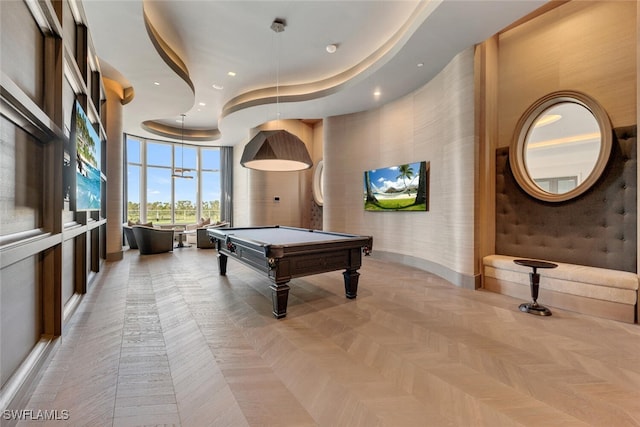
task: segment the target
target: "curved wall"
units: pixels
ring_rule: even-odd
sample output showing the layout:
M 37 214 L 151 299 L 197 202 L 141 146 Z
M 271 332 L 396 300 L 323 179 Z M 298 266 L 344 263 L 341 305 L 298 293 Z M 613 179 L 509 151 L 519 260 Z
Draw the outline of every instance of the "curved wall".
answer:
M 474 129 L 474 48 L 469 48 L 456 56 L 437 77 L 415 92 L 375 110 L 325 119 L 324 138 L 325 179 L 324 184 L 324 230 L 370 235 L 374 238 L 374 255 L 388 258 L 434 272 L 459 286 L 474 288 L 476 280 L 474 276 L 474 196 L 476 139 Z M 430 161 L 429 212 L 365 212 L 363 208 L 363 171 L 423 160 Z
M 106 246 L 107 260 L 112 261 L 123 259 L 122 224 L 124 220 L 122 207 L 124 170 L 123 161 L 123 107 L 121 102 L 124 98 L 124 90 L 115 80 L 103 78 L 106 97 L 106 113 L 107 121 L 106 128 L 107 138 L 109 142 L 106 147 L 107 163 L 107 174 L 109 181 L 107 188 L 107 239 Z
M 294 172 L 266 172 L 244 168 L 239 164 L 245 144 L 238 144 L 234 149 L 234 185 L 234 226 L 255 226 L 278 225 L 309 228 L 311 212 L 311 185 L 312 169 Z M 299 137 L 306 145 L 310 153 L 314 153 L 313 148 L 314 129 L 299 120 L 280 120 L 270 122 L 252 130 L 251 138 L 260 130 L 284 129 Z

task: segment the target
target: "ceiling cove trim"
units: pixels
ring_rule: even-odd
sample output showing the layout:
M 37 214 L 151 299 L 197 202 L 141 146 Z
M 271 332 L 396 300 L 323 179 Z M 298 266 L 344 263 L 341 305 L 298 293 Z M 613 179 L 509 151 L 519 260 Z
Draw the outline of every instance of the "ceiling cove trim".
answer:
M 173 139 L 198 142 L 211 141 L 217 140 L 221 137 L 221 133 L 217 128 L 207 129 L 184 129 L 184 137 L 183 139 L 182 128 L 171 126 L 151 120 L 148 120 L 141 123 L 141 127 L 146 131 L 159 136 Z
M 103 76 L 102 78 L 105 88 L 109 89 L 118 95 L 121 105 L 125 105 L 129 103 L 135 96 L 135 90 L 131 87 L 124 87 L 121 83 L 116 80 Z
M 130 86 L 123 89 L 123 93 L 124 95 L 121 101 L 122 105 L 126 105 L 127 104 L 133 100 L 135 96 L 135 92 L 134 88 Z
M 143 2 L 143 16 L 145 27 L 151 42 L 160 56 L 164 61 L 191 89 L 195 97 L 195 90 L 194 85 L 189 76 L 189 72 L 185 64 L 177 54 L 161 37 L 153 25 L 150 21 Z
M 143 17 L 146 30 L 150 40 L 161 58 L 189 87 L 195 99 L 195 88 L 193 83 L 190 78 L 188 69 L 185 63 L 160 35 L 151 22 L 146 10 L 144 1 L 143 4 Z M 146 120 L 140 124 L 141 128 L 152 134 L 167 138 L 180 140 L 195 141 L 201 142 L 219 139 L 221 135 L 217 128 L 209 129 L 184 129 L 167 125 L 154 120 Z
M 437 8 L 444 0 L 434 0 L 432 1 L 420 2 L 409 18 L 392 37 L 373 53 L 356 65 L 345 71 L 325 79 L 313 82 L 294 85 L 264 88 L 253 90 L 237 96 L 228 101 L 224 106 L 221 114 L 222 118 L 244 109 L 279 102 L 301 102 L 321 98 L 336 93 L 345 87 L 354 85 L 366 78 L 393 58 L 409 40 L 413 34 L 420 26 Z

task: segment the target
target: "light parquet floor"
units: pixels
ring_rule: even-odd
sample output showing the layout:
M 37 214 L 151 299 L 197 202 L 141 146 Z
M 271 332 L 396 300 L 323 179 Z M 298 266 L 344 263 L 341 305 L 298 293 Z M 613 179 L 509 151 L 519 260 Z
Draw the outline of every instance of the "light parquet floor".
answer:
M 27 410 L 69 410 L 70 419 L 63 424 L 79 426 L 387 426 L 640 426 L 640 327 L 557 310 L 548 318 L 518 312 L 519 301 L 503 295 L 462 289 L 424 271 L 367 257 L 362 266 L 358 299 L 345 299 L 341 271 L 292 280 L 287 318 L 273 319 L 268 278 L 230 259 L 226 278 L 218 275 L 215 250 L 201 250 L 194 247 L 159 255 L 143 256 L 128 250 L 123 261 L 106 264 L 68 323 L 58 349 L 29 402 Z M 20 422 L 19 426 L 59 425 L 63 422 Z

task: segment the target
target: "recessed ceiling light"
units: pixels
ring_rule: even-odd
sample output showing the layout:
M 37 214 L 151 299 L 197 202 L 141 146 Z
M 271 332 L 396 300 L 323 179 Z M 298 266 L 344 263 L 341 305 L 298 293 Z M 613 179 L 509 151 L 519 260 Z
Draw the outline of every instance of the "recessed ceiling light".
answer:
M 235 77 L 236 75 L 236 73 L 232 71 L 230 71 L 226 74 L 228 74 L 228 76 Z
M 381 95 L 381 91 L 379 90 L 375 90 L 373 94 L 375 97 L 379 97 Z
M 160 83 L 156 81 L 155 80 L 154 85 L 159 86 L 160 84 Z
M 222 90 L 224 87 L 221 85 L 217 84 L 213 84 L 212 87 L 217 90 Z
M 202 102 L 199 102 L 199 105 L 202 106 L 206 106 L 206 103 Z
M 425 64 L 421 62 L 417 64 L 417 67 L 423 67 L 424 65 Z
M 326 51 L 331 54 L 335 53 L 337 49 L 337 45 L 335 44 L 330 44 L 326 46 Z

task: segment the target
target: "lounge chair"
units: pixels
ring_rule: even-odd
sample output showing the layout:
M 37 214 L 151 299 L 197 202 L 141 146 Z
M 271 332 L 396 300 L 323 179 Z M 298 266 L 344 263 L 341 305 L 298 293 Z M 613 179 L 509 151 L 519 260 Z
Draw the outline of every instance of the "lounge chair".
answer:
M 154 254 L 173 251 L 174 237 L 174 231 L 167 229 L 160 229 L 138 225 L 134 225 L 132 228 L 140 254 Z

